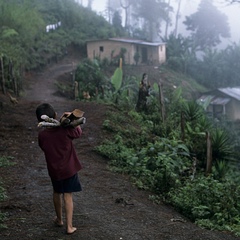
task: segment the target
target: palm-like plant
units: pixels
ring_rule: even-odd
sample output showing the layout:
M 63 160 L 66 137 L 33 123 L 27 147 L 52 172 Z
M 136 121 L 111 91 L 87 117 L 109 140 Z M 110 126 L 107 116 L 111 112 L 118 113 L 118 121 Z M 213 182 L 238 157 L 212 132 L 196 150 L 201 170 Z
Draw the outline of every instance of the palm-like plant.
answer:
M 221 129 L 215 129 L 212 133 L 212 152 L 213 160 L 217 161 L 228 160 L 232 159 L 233 157 L 234 151 L 233 146 L 234 146 L 231 142 L 231 140 L 228 133 L 225 130 Z
M 195 121 L 201 118 L 204 114 L 202 106 L 200 106 L 197 102 L 193 101 L 188 101 L 183 104 L 183 112 L 185 116 L 186 121 L 191 122 Z

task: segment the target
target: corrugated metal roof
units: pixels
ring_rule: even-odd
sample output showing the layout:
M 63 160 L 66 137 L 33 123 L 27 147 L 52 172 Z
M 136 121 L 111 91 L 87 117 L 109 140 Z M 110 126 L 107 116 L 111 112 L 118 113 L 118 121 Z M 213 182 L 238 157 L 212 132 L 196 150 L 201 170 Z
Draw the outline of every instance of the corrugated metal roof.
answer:
M 240 101 L 240 87 L 231 88 L 229 87 L 227 88 L 219 88 L 218 90 L 223 93 L 236 99 Z
M 230 100 L 230 98 L 225 98 L 217 97 L 213 99 L 212 100 L 210 104 L 215 105 L 226 105 Z
M 208 101 L 209 101 L 209 104 L 216 105 L 225 105 L 232 99 L 228 98 L 218 97 L 211 95 L 203 95 L 198 99 L 198 103 L 204 103 Z
M 85 42 L 90 42 L 107 41 L 113 41 L 120 42 L 131 43 L 150 46 L 155 46 L 166 45 L 166 43 L 162 42 L 149 42 L 141 40 L 135 39 L 119 38 L 110 38 L 108 39 L 96 39 L 88 40 Z
M 109 40 L 114 41 L 129 43 L 142 44 L 140 45 L 156 46 L 165 45 L 165 43 L 161 42 L 149 42 L 141 40 L 134 39 L 118 38 L 109 38 Z
M 211 101 L 214 97 L 213 95 L 202 95 L 199 99 L 198 97 L 198 101 L 201 102 Z

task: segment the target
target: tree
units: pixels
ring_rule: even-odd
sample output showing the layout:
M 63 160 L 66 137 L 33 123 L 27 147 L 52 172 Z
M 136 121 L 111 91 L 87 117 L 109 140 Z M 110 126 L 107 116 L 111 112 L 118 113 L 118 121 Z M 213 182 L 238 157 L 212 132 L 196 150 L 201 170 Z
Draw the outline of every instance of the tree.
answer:
M 231 4 L 236 3 L 240 3 L 240 0 L 227 0 L 225 1 Z
M 165 32 L 165 36 L 163 37 L 167 38 L 168 34 L 168 28 L 171 23 L 171 20 L 169 16 L 170 14 L 168 11 L 168 15 L 166 16 L 168 16 L 168 20 L 166 22 Z M 170 5 L 171 1 L 172 0 L 168 0 L 168 5 Z
M 119 10 L 120 6 L 120 4 L 119 0 L 107 0 L 107 10 L 106 8 L 108 22 L 111 23 L 114 12 Z
M 134 2 L 134 0 L 120 0 L 121 9 L 122 8 L 123 8 L 125 12 L 125 28 L 128 28 L 129 12 L 131 6 Z
M 136 2 L 135 6 L 136 6 L 134 15 L 136 19 L 142 19 L 143 21 L 143 27 L 145 31 L 146 31 L 148 36 L 148 40 L 152 41 L 157 37 L 159 37 L 161 22 L 162 21 L 167 21 L 168 19 L 168 13 L 171 9 L 170 7 L 165 1 L 161 0 L 140 0 Z
M 175 1 L 177 4 L 177 9 L 175 15 L 175 26 L 173 32 L 175 36 L 177 36 L 178 20 L 179 22 L 180 16 L 180 10 L 182 2 L 182 0 L 175 0 Z M 167 16 L 165 31 L 165 33 L 164 37 L 167 38 L 168 36 L 168 30 L 169 26 L 173 25 L 172 24 L 172 20 L 170 16 L 171 12 L 172 11 L 168 11 Z M 170 0 L 168 0 L 167 4 L 170 6 L 171 6 L 172 1 Z
M 9 88 L 11 86 L 15 93 L 19 95 L 19 83 L 18 81 L 21 77 L 21 68 L 26 67 L 26 68 L 35 61 L 35 57 L 34 53 L 36 45 L 36 40 L 40 37 L 41 32 L 44 28 L 44 23 L 39 13 L 33 9 L 29 8 L 30 1 L 26 1 L 20 4 L 16 1 L 13 2 L 9 1 L 6 3 L 0 3 L 0 47 L 1 65 L 1 69 L 2 73 L 5 72 L 8 76 L 1 75 L 2 83 L 2 87 L 5 83 L 5 79 Z M 7 72 L 6 69 L 10 69 Z
M 177 36 L 178 28 L 178 23 L 180 16 L 180 11 L 182 0 L 176 0 L 178 1 L 178 5 L 176 14 L 175 18 L 175 22 L 174 35 Z
M 117 36 L 121 36 L 123 34 L 122 19 L 118 11 L 115 11 L 113 16 L 112 23 L 112 24 L 115 29 Z
M 176 37 L 173 32 L 168 38 L 164 39 L 164 42 L 168 43 L 167 44 L 167 64 L 172 68 L 177 71 L 180 71 L 186 74 L 189 73 L 190 69 L 190 65 L 194 64 L 196 61 L 196 56 L 195 51 L 192 46 L 192 42 L 190 38 L 185 38 L 181 35 L 180 34 Z
M 88 7 L 91 11 L 92 7 L 92 4 L 94 0 L 88 0 Z
M 229 28 L 227 16 L 221 12 L 213 5 L 211 0 L 201 0 L 197 12 L 189 16 L 187 16 L 184 22 L 188 30 L 192 32 L 191 35 L 194 44 L 198 50 L 204 50 L 205 48 L 209 48 L 217 46 L 221 41 L 221 37 L 226 38 L 230 37 L 230 28 Z

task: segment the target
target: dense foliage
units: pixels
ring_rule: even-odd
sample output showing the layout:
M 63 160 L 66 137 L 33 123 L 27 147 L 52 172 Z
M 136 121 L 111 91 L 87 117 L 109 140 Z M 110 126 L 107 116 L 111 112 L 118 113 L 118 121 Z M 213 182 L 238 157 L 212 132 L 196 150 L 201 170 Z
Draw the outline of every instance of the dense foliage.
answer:
M 204 49 L 213 47 L 217 45 L 221 42 L 221 37 L 226 38 L 230 37 L 230 29 L 227 20 L 227 16 L 221 12 L 213 5 L 212 0 L 201 0 L 197 12 L 191 15 L 186 17 L 184 23 L 187 27 L 187 30 L 191 30 L 191 37 L 193 44 L 196 49 L 204 50 Z
M 170 68 L 188 75 L 197 80 L 201 84 L 207 87 L 212 89 L 222 87 L 232 87 L 239 86 L 240 83 L 239 78 L 240 72 L 239 61 L 238 61 L 240 54 L 240 44 L 235 43 L 226 47 L 226 48 L 221 50 L 213 49 L 207 49 L 201 53 L 201 58 L 198 57 L 198 53 L 194 50 L 191 38 L 186 38 L 179 34 L 176 38 L 173 34 L 166 39 L 167 45 L 167 64 Z
M 103 125 L 103 129 L 111 134 L 110 138 L 105 140 L 101 145 L 96 148 L 96 151 L 109 159 L 110 166 L 113 171 L 130 174 L 134 183 L 140 188 L 150 190 L 154 195 L 150 198 L 158 201 L 162 200 L 171 204 L 177 208 L 180 212 L 201 226 L 212 229 L 225 230 L 229 230 L 239 234 L 239 222 L 240 206 L 239 204 L 240 192 L 239 186 L 240 180 L 237 176 L 237 166 L 231 161 L 234 157 L 234 151 L 232 139 L 223 126 L 217 125 L 205 116 L 203 108 L 194 102 L 184 100 L 181 96 L 181 92 L 178 88 L 176 91 L 164 97 L 168 99 L 166 102 L 166 109 L 167 115 L 164 122 L 161 113 L 161 106 L 154 96 L 149 99 L 148 108 L 150 111 L 143 113 L 139 113 L 132 109 L 127 112 L 121 110 L 121 112 L 111 111 L 108 114 L 108 118 Z M 207 172 L 207 154 L 206 131 L 212 135 L 212 164 L 211 171 Z

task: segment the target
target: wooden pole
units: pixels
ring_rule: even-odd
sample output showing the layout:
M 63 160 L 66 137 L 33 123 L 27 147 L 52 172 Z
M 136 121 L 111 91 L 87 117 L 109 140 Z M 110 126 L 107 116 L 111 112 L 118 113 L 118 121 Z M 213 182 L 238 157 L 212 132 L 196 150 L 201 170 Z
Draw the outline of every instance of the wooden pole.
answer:
M 74 90 L 74 99 L 77 100 L 79 99 L 79 85 L 77 81 L 75 81 Z
M 206 175 L 210 174 L 212 170 L 212 148 L 211 137 L 209 132 L 206 132 L 207 148 L 207 162 L 206 171 Z
M 121 70 L 122 68 L 122 58 L 120 58 L 119 67 Z
M 2 75 L 1 73 L 2 77 L 2 90 L 3 94 L 6 94 L 5 82 L 4 73 L 4 68 L 3 59 L 2 55 L 0 59 L 1 63 L 1 71 Z
M 185 137 L 185 116 L 183 110 L 181 113 L 181 138 L 184 143 Z
M 162 85 L 161 80 L 160 78 L 158 86 L 159 88 L 159 98 L 161 109 L 161 113 L 163 124 L 165 121 L 165 110 L 164 99 L 162 89 Z

